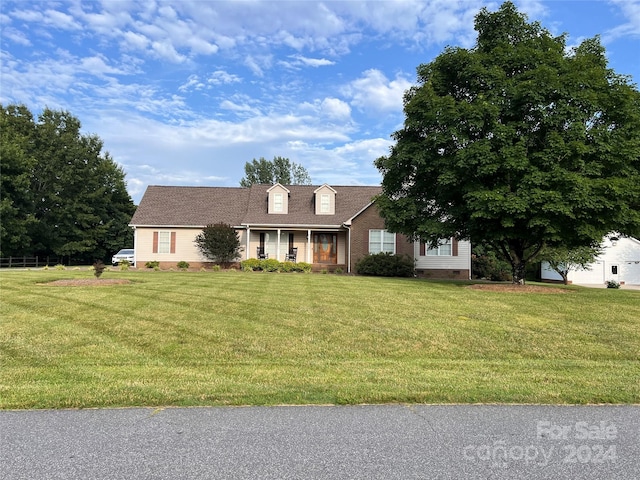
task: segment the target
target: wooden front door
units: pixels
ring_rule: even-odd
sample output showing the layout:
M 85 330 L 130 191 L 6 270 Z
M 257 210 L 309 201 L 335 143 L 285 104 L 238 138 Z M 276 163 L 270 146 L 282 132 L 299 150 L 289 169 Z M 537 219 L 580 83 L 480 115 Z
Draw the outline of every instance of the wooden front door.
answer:
M 313 263 L 336 264 L 337 262 L 337 233 L 313 233 Z

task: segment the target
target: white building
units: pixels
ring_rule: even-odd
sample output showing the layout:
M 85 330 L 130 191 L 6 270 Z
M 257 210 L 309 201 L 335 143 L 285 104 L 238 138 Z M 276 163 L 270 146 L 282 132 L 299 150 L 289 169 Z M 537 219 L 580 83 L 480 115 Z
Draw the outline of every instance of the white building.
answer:
M 568 273 L 568 280 L 574 284 L 603 284 L 607 281 L 612 280 L 629 285 L 640 285 L 640 241 L 636 238 L 617 236 L 612 234 L 604 238 L 602 245 L 603 251 L 590 266 L 589 270 L 573 270 Z M 562 277 L 549 267 L 548 263 L 542 262 L 541 277 L 543 281 L 562 281 Z

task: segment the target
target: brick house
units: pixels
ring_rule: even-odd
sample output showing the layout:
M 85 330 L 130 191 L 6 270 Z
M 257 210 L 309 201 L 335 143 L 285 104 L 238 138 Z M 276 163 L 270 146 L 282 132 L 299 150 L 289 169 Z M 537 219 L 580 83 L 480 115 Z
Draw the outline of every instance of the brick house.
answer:
M 447 239 L 437 249 L 426 249 L 424 244 L 408 241 L 404 235 L 387 232 L 373 200 L 381 191 L 379 186 L 276 185 L 254 185 L 248 188 L 236 187 L 197 187 L 149 186 L 146 191 L 130 223 L 134 230 L 134 245 L 137 265 L 143 265 L 149 261 L 158 261 L 163 268 L 175 266 L 179 261 L 187 261 L 191 266 L 210 265 L 210 261 L 201 256 L 194 242 L 195 238 L 207 224 L 222 223 L 232 225 L 238 233 L 242 247 L 241 260 L 252 258 L 272 258 L 282 261 L 289 259 L 312 264 L 315 270 L 325 269 L 331 271 L 341 268 L 344 272 L 354 272 L 357 261 L 368 253 L 388 252 L 408 255 L 415 260 L 417 274 L 436 278 L 469 279 L 471 269 L 471 248 L 469 242 Z

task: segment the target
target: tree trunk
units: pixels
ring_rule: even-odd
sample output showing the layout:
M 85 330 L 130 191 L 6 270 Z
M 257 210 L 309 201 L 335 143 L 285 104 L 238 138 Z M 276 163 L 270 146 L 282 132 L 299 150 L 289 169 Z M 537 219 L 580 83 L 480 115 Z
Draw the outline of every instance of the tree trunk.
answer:
M 510 262 L 512 265 L 512 280 L 514 284 L 523 285 L 525 284 L 525 272 L 526 262 L 520 260 Z

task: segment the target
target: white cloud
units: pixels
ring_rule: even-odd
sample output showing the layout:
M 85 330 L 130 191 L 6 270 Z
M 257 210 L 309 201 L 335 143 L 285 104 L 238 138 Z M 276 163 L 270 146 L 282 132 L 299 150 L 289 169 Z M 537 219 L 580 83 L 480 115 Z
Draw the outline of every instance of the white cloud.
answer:
M 383 73 L 375 69 L 371 69 L 364 72 L 360 78 L 355 80 L 343 88 L 344 95 L 351 98 L 351 104 L 364 111 L 390 112 L 397 111 L 401 111 L 403 106 L 402 100 L 405 91 L 412 85 L 410 81 L 401 75 L 397 75 L 395 79 L 390 81 Z
M 349 105 L 345 102 L 336 98 L 325 98 L 321 104 L 321 110 L 323 114 L 332 119 L 345 120 L 350 119 L 351 113 L 351 109 Z
M 225 71 L 221 70 L 216 70 L 211 74 L 207 80 L 209 84 L 217 85 L 226 84 L 239 83 L 242 81 L 240 77 L 234 74 L 230 74 Z
M 177 88 L 180 92 L 185 92 L 193 90 L 200 90 L 205 87 L 205 84 L 200 81 L 198 75 L 190 75 L 186 83 Z
M 611 0 L 611 3 L 617 6 L 626 19 L 627 21 L 621 25 L 607 31 L 603 36 L 603 41 L 607 42 L 618 38 L 627 36 L 634 37 L 640 37 L 640 1 L 634 0 Z
M 5 27 L 2 32 L 2 36 L 13 42 L 24 46 L 28 46 L 32 45 L 31 41 L 28 38 L 24 33 L 12 27 Z
M 307 66 L 316 67 L 334 65 L 335 63 L 334 61 L 328 60 L 324 58 L 320 59 L 312 58 L 305 57 L 301 55 L 294 55 L 290 57 L 295 59 L 294 63 L 298 65 L 303 65 Z

